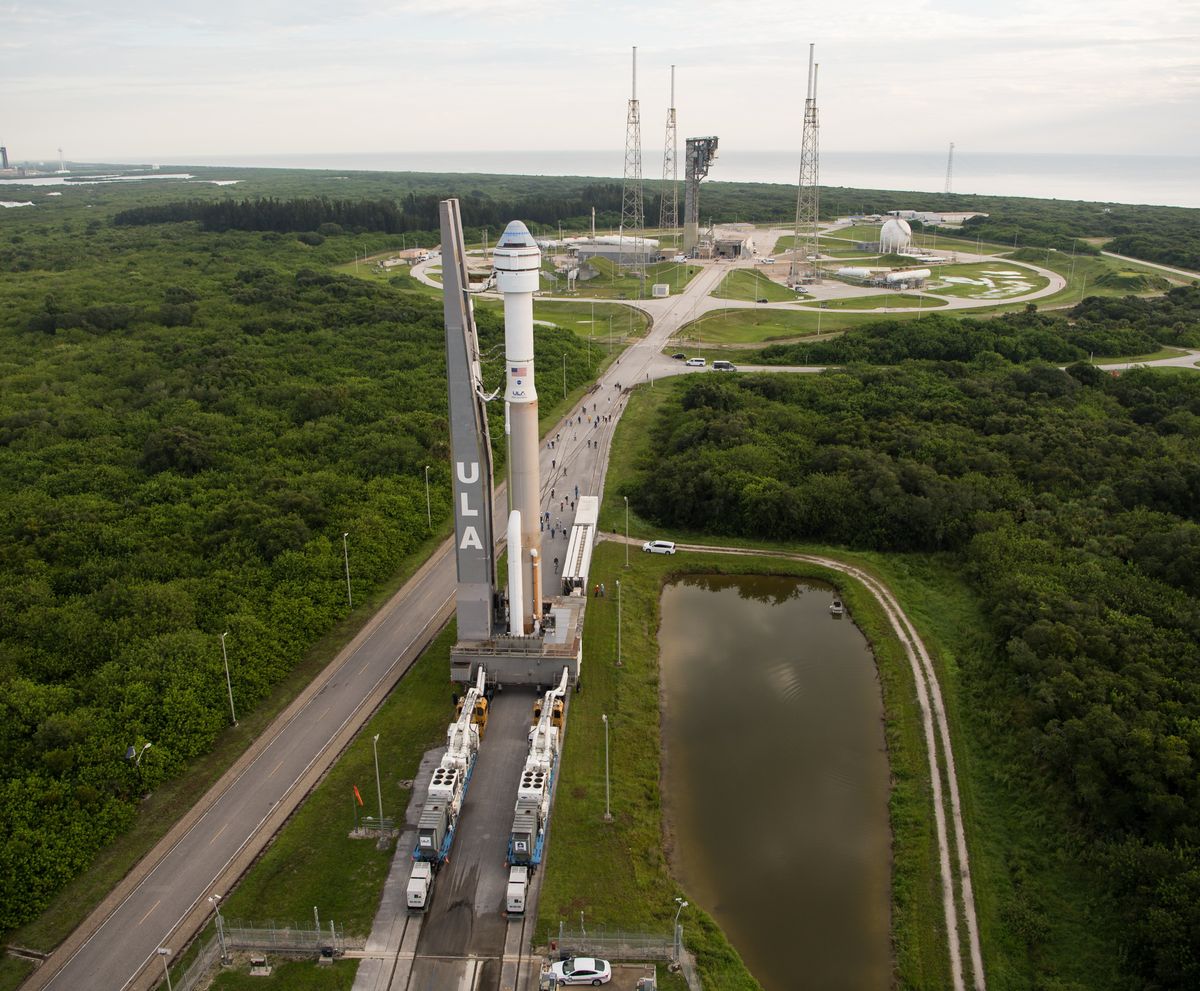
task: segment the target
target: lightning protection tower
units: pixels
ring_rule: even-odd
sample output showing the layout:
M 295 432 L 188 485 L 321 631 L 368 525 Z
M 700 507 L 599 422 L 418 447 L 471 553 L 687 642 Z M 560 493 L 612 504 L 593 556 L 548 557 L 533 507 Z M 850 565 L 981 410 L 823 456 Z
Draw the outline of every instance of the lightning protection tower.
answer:
M 671 65 L 671 103 L 668 111 L 664 144 L 663 176 L 659 225 L 662 232 L 671 231 L 678 227 L 678 194 L 677 135 L 674 86 L 675 66 Z
M 695 248 L 699 240 L 699 188 L 701 180 L 707 176 L 712 162 L 717 156 L 718 138 L 714 136 L 687 139 L 685 146 L 685 210 L 682 249 L 683 254 L 690 254 Z
M 944 192 L 947 194 L 952 193 L 953 158 L 954 154 L 954 142 L 950 142 L 948 156 Z
M 641 240 L 644 224 L 639 101 L 636 96 L 636 45 L 633 50 L 632 93 L 628 104 L 621 223 L 619 234 L 619 266 L 622 272 L 631 271 L 645 283 L 645 254 Z
M 801 161 L 799 178 L 792 258 L 789 274 L 789 284 L 796 285 L 805 277 L 811 280 L 819 280 L 820 270 L 816 262 L 819 252 L 819 129 L 816 97 L 817 67 L 814 63 L 814 45 L 810 44 L 806 99 L 804 113 Z

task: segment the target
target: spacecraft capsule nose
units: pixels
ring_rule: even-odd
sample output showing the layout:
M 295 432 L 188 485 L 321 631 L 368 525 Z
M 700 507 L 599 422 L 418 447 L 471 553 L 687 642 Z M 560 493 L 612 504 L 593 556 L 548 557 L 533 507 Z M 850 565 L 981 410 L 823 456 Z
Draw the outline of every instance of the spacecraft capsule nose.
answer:
M 518 220 L 514 220 L 507 226 L 498 242 L 497 247 L 501 248 L 508 247 L 536 247 L 535 243 L 533 238 L 525 224 Z

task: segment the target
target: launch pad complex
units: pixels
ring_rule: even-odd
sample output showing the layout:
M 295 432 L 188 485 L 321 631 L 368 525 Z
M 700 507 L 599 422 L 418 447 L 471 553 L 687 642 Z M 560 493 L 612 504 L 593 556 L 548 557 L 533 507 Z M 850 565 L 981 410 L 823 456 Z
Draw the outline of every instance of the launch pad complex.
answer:
M 458 201 L 451 199 L 440 203 L 446 341 L 455 524 L 457 641 L 451 653 L 451 678 L 457 683 L 472 684 L 481 665 L 493 685 L 549 686 L 559 684 L 565 667 L 569 684 L 578 681 L 582 654 L 582 622 L 587 600 L 587 568 L 595 535 L 596 498 L 581 497 L 570 543 L 575 550 L 563 564 L 562 576 L 546 567 L 541 553 L 542 489 L 533 339 L 533 295 L 540 285 L 541 251 L 524 223 L 510 222 L 494 249 L 495 283 L 503 298 L 505 330 L 505 422 L 509 455 L 508 514 L 505 529 L 508 557 L 507 583 L 498 580 L 494 502 L 494 476 L 486 404 L 500 395 L 487 393 L 484 386 Z

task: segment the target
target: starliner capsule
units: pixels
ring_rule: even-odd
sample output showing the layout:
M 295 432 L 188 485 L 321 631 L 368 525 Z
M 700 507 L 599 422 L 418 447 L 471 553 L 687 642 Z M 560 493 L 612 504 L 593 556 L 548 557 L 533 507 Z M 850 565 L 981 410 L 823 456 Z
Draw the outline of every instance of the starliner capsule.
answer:
M 534 382 L 533 293 L 539 288 L 541 253 L 535 241 L 523 222 L 513 221 L 508 225 L 495 248 L 493 258 L 497 286 L 504 299 L 506 373 L 506 422 L 510 437 L 510 473 L 509 506 L 521 538 L 516 549 L 510 541 L 510 570 L 519 565 L 521 594 L 515 596 L 510 590 L 510 609 L 520 610 L 520 623 L 512 621 L 509 628 L 515 633 L 518 627 L 526 634 L 533 633 L 535 621 L 542 616 L 542 596 L 538 585 L 541 538 L 538 522 L 540 518 L 538 414 L 537 395 Z

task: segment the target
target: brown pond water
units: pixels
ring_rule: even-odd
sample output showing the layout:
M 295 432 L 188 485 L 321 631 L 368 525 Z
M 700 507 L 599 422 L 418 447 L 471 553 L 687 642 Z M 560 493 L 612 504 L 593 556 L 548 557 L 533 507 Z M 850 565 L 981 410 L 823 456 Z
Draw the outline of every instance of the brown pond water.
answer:
M 664 799 L 673 834 L 672 869 L 689 898 L 714 916 L 766 991 L 885 991 L 890 985 L 890 835 L 887 810 L 889 775 L 883 732 L 880 689 L 873 656 L 851 617 L 830 616 L 831 588 L 793 579 L 749 576 L 698 576 L 667 586 L 662 595 L 660 645 L 663 699 Z

